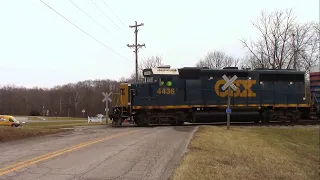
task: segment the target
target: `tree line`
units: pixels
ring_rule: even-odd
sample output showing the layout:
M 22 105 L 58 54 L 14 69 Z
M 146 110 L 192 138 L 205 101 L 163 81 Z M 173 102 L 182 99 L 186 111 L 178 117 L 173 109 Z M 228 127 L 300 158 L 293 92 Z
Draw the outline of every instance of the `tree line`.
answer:
M 242 44 L 248 51 L 244 57 L 234 57 L 220 50 L 213 50 L 197 61 L 195 67 L 208 67 L 214 69 L 219 69 L 223 67 L 237 66 L 241 69 L 251 68 L 294 69 L 305 71 L 307 74 L 312 66 L 319 64 L 320 58 L 320 24 L 315 22 L 299 23 L 291 9 L 284 11 L 275 11 L 270 13 L 262 11 L 258 19 L 251 24 L 259 31 L 260 35 L 258 38 L 250 41 L 244 38 L 240 40 Z M 27 88 L 10 85 L 0 87 L 0 114 L 27 115 L 32 115 L 36 116 L 48 114 L 50 116 L 60 116 L 79 117 L 94 116 L 101 113 L 105 114 L 105 107 L 102 101 L 102 92 L 117 92 L 120 82 L 132 82 L 136 79 L 134 73 L 128 78 L 123 77 L 118 81 L 109 79 L 97 80 L 89 80 L 83 81 L 73 84 L 72 83 L 51 88 Z M 153 56 L 147 58 L 140 62 L 139 67 L 139 80 L 143 81 L 142 69 L 147 68 L 156 67 L 164 64 L 161 56 Z M 85 110 L 84 114 L 81 110 Z

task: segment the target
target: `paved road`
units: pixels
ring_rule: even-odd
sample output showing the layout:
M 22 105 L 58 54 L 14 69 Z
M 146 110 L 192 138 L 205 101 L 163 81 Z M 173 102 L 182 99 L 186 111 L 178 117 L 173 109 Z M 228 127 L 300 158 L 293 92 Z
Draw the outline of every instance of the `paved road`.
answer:
M 128 179 L 167 179 L 176 165 L 180 161 L 188 143 L 196 129 L 195 126 L 174 127 L 168 126 L 143 128 L 133 127 L 120 128 L 92 127 L 86 127 L 86 129 L 76 129 L 75 131 L 46 137 L 23 140 L 16 142 L 0 143 L 0 179 L 17 180 L 55 179 L 60 180 L 68 179 L 73 180 L 88 180 L 117 179 L 121 180 Z

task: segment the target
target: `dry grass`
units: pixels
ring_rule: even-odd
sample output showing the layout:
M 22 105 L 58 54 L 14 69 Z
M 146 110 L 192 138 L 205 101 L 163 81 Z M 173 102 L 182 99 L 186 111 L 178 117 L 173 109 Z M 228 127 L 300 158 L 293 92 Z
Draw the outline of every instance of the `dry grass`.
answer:
M 262 128 L 248 128 L 234 127 L 227 131 L 225 127 L 204 126 L 199 129 L 189 146 L 190 151 L 184 158 L 180 165 L 173 174 L 173 180 L 204 180 L 215 179 L 238 180 L 243 179 L 247 180 L 260 179 L 274 179 L 306 180 L 319 179 L 319 127 L 315 128 L 310 127 L 306 128 L 300 127 L 296 127 L 288 128 L 284 127 Z
M 87 120 L 87 118 L 82 118 L 66 117 L 45 117 L 46 120 Z M 28 120 L 41 120 L 44 118 L 41 116 L 28 116 Z
M 69 131 L 66 129 L 61 129 L 64 128 L 69 128 L 79 126 L 84 126 L 101 125 L 105 125 L 105 123 L 86 123 L 88 122 L 81 120 L 83 121 L 62 122 L 56 121 L 58 122 L 38 122 L 28 123 L 21 128 L 5 127 L 0 127 L 0 142 L 10 141 L 15 140 L 22 139 L 30 137 L 40 136 L 62 132 Z
M 2 127 L 0 129 L 0 143 L 3 142 L 9 141 L 22 139 L 30 137 L 41 136 L 49 134 L 52 134 L 66 131 L 68 130 L 58 129 L 38 129 L 20 128 Z

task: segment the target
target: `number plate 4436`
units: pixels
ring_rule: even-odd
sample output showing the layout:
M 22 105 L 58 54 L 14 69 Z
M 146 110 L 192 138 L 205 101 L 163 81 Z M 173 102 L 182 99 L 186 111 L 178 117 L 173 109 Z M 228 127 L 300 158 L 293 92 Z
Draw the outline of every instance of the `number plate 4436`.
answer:
M 173 95 L 175 94 L 175 89 L 173 88 L 158 88 L 157 93 L 158 94 Z

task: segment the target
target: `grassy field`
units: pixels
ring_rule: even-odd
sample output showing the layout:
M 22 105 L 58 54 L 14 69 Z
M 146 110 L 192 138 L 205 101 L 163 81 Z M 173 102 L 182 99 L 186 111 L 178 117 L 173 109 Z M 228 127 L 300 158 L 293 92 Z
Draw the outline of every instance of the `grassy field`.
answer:
M 16 140 L 30 137 L 41 136 L 48 134 L 52 134 L 67 131 L 69 130 L 63 128 L 70 128 L 78 126 L 84 126 L 101 125 L 105 125 L 105 122 L 101 123 L 87 123 L 87 121 L 79 120 L 80 121 L 65 122 L 67 121 L 59 122 L 60 121 L 54 122 L 38 122 L 26 123 L 22 128 L 4 127 L 0 127 L 0 142 L 2 142 Z
M 251 127 L 233 127 L 227 131 L 225 127 L 201 126 L 195 136 L 189 145 L 189 151 L 177 169 L 173 173 L 173 180 L 202 180 L 215 179 L 238 180 L 243 179 L 247 180 L 260 179 L 270 179 L 311 180 L 319 178 L 319 126 L 315 128 L 309 127 Z

